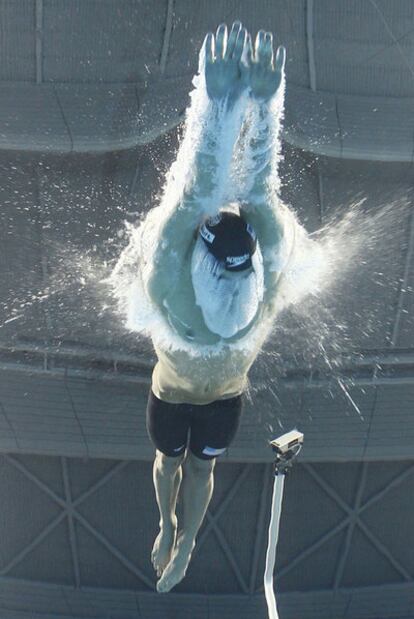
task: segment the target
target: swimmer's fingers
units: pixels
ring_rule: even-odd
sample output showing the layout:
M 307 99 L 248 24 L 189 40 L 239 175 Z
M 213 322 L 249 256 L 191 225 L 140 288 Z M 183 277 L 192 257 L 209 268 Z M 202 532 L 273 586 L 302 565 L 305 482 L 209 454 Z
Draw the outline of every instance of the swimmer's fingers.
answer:
M 278 90 L 282 80 L 286 55 L 285 49 L 282 45 L 277 49 L 276 57 L 274 57 L 273 46 L 273 35 L 269 32 L 262 31 L 258 32 L 255 43 L 254 53 L 251 58 L 249 74 L 249 81 L 252 95 L 259 100 L 269 100 Z
M 241 28 L 238 34 L 233 53 L 232 57 L 235 62 L 238 63 L 241 61 L 248 34 L 246 28 Z
M 272 34 L 262 30 L 258 32 L 255 43 L 255 61 L 259 64 L 264 68 L 270 67 L 272 63 L 273 51 L 273 39 Z
M 221 24 L 217 29 L 215 37 L 210 32 L 206 37 L 204 45 L 205 47 L 205 66 L 204 64 L 207 93 L 212 100 L 222 100 L 226 99 L 228 105 L 232 106 L 239 97 L 241 92 L 245 89 L 247 84 L 244 78 L 241 64 L 241 60 L 246 41 L 247 33 L 246 29 L 242 27 L 241 22 L 235 22 L 231 29 L 230 36 L 227 35 L 227 25 Z M 202 62 L 199 67 L 203 67 Z
M 277 74 L 282 75 L 284 70 L 286 59 L 286 50 L 284 46 L 279 46 L 277 50 L 275 64 L 274 69 Z
M 214 60 L 214 37 L 213 33 L 209 32 L 205 37 L 202 48 L 202 52 L 200 53 L 204 54 L 205 59 L 206 63 L 210 63 L 211 64 Z
M 236 45 L 240 31 L 242 28 L 242 23 L 238 21 L 233 23 L 228 40 L 224 57 L 226 61 L 230 60 L 233 56 L 235 51 Z
M 250 66 L 253 60 L 253 48 L 251 36 L 252 35 L 248 34 L 246 40 L 244 52 L 244 59 L 246 63 L 247 66 Z
M 224 54 L 227 44 L 227 40 L 228 36 L 226 24 L 220 24 L 217 29 L 216 34 L 216 38 L 215 53 L 216 51 L 215 60 L 219 61 L 224 58 Z

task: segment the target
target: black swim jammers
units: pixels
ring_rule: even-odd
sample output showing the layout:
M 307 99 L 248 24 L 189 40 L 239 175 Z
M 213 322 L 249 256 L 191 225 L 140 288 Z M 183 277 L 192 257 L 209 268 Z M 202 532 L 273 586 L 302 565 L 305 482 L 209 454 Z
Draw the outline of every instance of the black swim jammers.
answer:
M 167 456 L 172 457 L 182 455 L 188 447 L 195 456 L 204 460 L 212 459 L 224 453 L 234 438 L 240 423 L 243 405 L 242 395 L 233 398 L 215 401 L 206 405 L 184 404 L 175 404 L 162 401 L 150 390 L 146 413 L 148 434 L 156 448 Z

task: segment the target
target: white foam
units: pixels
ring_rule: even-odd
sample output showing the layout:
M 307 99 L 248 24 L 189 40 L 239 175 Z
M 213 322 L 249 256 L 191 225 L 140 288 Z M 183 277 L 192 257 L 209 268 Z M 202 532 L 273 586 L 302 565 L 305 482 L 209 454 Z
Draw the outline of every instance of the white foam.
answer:
M 160 206 L 151 210 L 144 220 L 135 227 L 128 226 L 129 244 L 122 253 L 110 279 L 118 304 L 118 308 L 124 319 L 129 330 L 149 336 L 159 345 L 167 349 L 183 349 L 194 355 L 220 353 L 224 342 L 217 345 L 200 347 L 190 341 L 185 341 L 176 334 L 166 318 L 147 296 L 145 284 L 153 267 L 156 249 L 160 242 L 159 233 L 171 212 L 180 201 L 184 191 L 190 188 L 194 191 L 193 182 L 194 157 L 197 149 L 208 148 L 210 143 L 219 140 L 220 164 L 215 171 L 217 177 L 214 184 L 217 189 L 210 196 L 195 195 L 205 215 L 214 216 L 221 205 L 230 203 L 248 190 L 253 182 L 257 167 L 257 158 L 253 161 L 246 149 L 253 134 L 269 128 L 263 126 L 263 120 L 248 100 L 247 95 L 242 96 L 230 113 L 224 106 L 211 106 L 206 91 L 203 66 L 204 57 L 200 54 L 200 71 L 193 81 L 195 88 L 191 94 L 191 105 L 187 114 L 185 130 L 177 157 L 168 174 Z M 280 208 L 281 225 L 286 229 L 285 239 L 277 255 L 271 257 L 271 268 L 282 272 L 289 263 L 291 271 L 282 287 L 280 310 L 290 302 L 290 289 L 295 288 L 295 300 L 299 299 L 301 287 L 286 284 L 297 278 L 294 272 L 301 270 L 292 262 L 293 250 L 293 237 L 306 238 L 296 219 L 288 209 Z M 272 189 L 269 193 L 269 200 L 278 201 L 275 189 L 279 186 L 277 169 L 280 147 L 278 135 L 280 119 L 282 114 L 284 82 L 278 94 L 271 103 L 271 121 L 273 125 L 268 130 L 273 137 L 271 148 L 273 172 Z M 236 321 L 227 321 L 220 330 L 220 335 L 228 337 L 241 327 L 246 326 L 256 312 L 257 304 L 261 299 L 260 282 L 256 282 L 256 290 L 250 296 L 254 302 L 246 305 Z M 231 346 L 246 350 L 257 345 L 257 339 L 263 340 L 270 326 L 262 321 L 260 325 L 250 330 L 249 334 Z M 236 152 L 240 153 L 244 149 L 243 157 L 234 156 L 233 147 L 245 116 L 247 121 L 236 144 Z M 211 312 L 204 311 L 208 325 L 210 314 L 217 314 L 212 306 Z M 205 293 L 202 300 L 199 292 L 198 302 L 206 308 Z M 208 135 L 212 127 L 217 131 L 217 135 Z M 230 162 L 232 171 L 229 183 L 228 172 Z M 291 232 L 292 228 L 299 229 L 295 234 Z M 261 275 L 257 268 L 259 280 Z
M 283 104 L 283 87 L 272 103 L 271 115 L 266 122 L 274 123 L 270 128 L 263 126 L 264 120 L 256 108 L 243 97 L 230 116 L 223 107 L 215 110 L 216 118 L 212 120 L 202 71 L 194 80 L 195 89 L 191 94 L 191 107 L 187 114 L 185 131 L 176 160 L 168 174 L 160 206 L 151 210 L 144 219 L 135 226 L 128 225 L 129 244 L 122 253 L 110 279 L 121 314 L 129 330 L 151 337 L 158 346 L 168 350 L 183 350 L 193 355 L 220 354 L 224 346 L 229 346 L 224 341 L 214 346 L 202 346 L 178 336 L 162 312 L 148 297 L 145 284 L 153 267 L 155 252 L 161 241 L 159 235 L 164 223 L 179 203 L 184 190 L 193 187 L 194 158 L 202 136 L 213 126 L 219 129 L 222 164 L 216 172 L 219 176 L 227 172 L 227 162 L 232 161 L 230 178 L 216 178 L 218 190 L 211 197 L 195 196 L 202 205 L 204 215 L 214 216 L 221 205 L 236 201 L 252 186 L 258 165 L 265 164 L 271 156 L 272 171 L 268 189 L 268 199 L 277 213 L 284 235 L 279 251 L 273 255 L 263 254 L 263 258 L 273 271 L 282 273 L 274 306 L 274 320 L 289 306 L 299 306 L 305 297 L 318 295 L 332 283 L 339 271 L 344 272 L 361 248 L 363 234 L 350 235 L 349 230 L 355 231 L 355 219 L 352 213 L 341 221 L 332 223 L 312 238 L 298 222 L 294 213 L 279 201 L 278 192 L 280 182 L 277 167 L 280 155 L 279 127 Z M 265 339 L 271 327 L 271 322 L 260 321 L 248 334 L 231 345 L 234 349 L 249 350 Z M 270 152 L 263 152 L 263 160 L 249 155 L 248 146 L 251 136 L 269 129 L 273 138 Z M 232 148 L 244 112 L 247 118 L 233 154 Z M 232 325 L 226 324 L 222 336 L 234 330 Z M 344 248 L 339 259 L 338 253 L 339 244 Z M 209 138 L 201 143 L 208 148 Z M 240 325 L 251 312 L 241 317 Z M 171 273 L 172 285 L 177 274 Z M 168 250 L 168 241 L 164 241 L 164 249 Z

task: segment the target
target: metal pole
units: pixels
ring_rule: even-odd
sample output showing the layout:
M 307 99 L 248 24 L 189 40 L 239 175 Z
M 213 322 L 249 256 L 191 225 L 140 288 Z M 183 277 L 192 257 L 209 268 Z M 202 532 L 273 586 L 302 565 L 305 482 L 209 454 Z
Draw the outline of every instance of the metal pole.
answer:
M 268 608 L 269 619 L 279 619 L 273 587 L 273 576 L 278 538 L 284 486 L 285 473 L 276 473 L 274 480 L 271 516 L 268 537 L 268 544 L 266 556 L 266 565 L 264 577 L 264 581 L 265 595 Z
M 284 487 L 285 476 L 287 472 L 292 466 L 295 459 L 301 449 L 304 438 L 304 434 L 295 429 L 269 442 L 275 455 L 274 472 L 274 481 L 271 514 L 268 536 L 268 544 L 266 556 L 266 564 L 264 578 L 265 597 L 267 602 L 269 619 L 279 619 L 273 585 L 273 577 L 278 539 Z

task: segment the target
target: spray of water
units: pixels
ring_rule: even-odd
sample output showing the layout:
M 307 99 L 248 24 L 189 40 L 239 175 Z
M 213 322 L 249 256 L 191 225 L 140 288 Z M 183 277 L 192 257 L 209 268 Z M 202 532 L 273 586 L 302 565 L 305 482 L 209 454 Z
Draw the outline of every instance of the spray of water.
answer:
M 166 316 L 152 302 L 146 293 L 146 282 L 157 261 L 157 253 L 162 244 L 162 251 L 174 253 L 167 239 L 160 240 L 160 234 L 172 212 L 188 191 L 195 193 L 200 209 L 192 224 L 195 231 L 200 222 L 200 216 L 215 215 L 223 204 L 231 204 L 249 193 L 249 188 L 254 182 L 258 167 L 267 165 L 270 155 L 274 172 L 269 198 L 276 203 L 278 186 L 277 165 L 280 153 L 279 126 L 282 113 L 284 83 L 272 103 L 271 145 L 266 143 L 263 152 L 249 152 L 251 136 L 267 129 L 266 124 L 246 95 L 241 96 L 230 112 L 226 105 L 211 106 L 206 91 L 201 54 L 201 65 L 199 73 L 194 80 L 195 88 L 191 94 L 191 105 L 188 112 L 183 137 L 176 160 L 168 173 L 160 205 L 152 210 L 135 226 L 128 226 L 129 243 L 123 252 L 109 280 L 118 304 L 118 308 L 129 330 L 149 336 L 162 349 L 184 351 L 191 356 L 210 355 L 220 355 L 224 347 L 229 347 L 224 341 L 213 346 L 201 346 L 179 337 L 171 327 Z M 266 256 L 267 264 L 271 263 L 274 270 L 280 271 L 289 263 L 291 271 L 291 279 L 295 279 L 294 271 L 299 271 L 302 267 L 296 264 L 304 252 L 304 243 L 308 246 L 308 255 L 317 244 L 308 239 L 292 212 L 281 205 L 279 217 L 285 232 L 285 240 L 276 255 Z M 194 171 L 196 152 L 206 156 L 202 163 L 208 166 L 209 160 L 214 158 L 209 151 L 213 143 L 220 156 L 220 166 L 211 165 L 212 189 L 204 195 L 194 184 Z M 270 328 L 270 321 L 260 321 L 248 334 L 231 345 L 233 349 L 247 352 L 258 349 Z M 298 300 L 306 293 L 304 279 L 301 287 L 295 286 L 295 300 L 285 285 L 279 296 L 276 314 L 292 302 Z M 171 288 L 175 285 L 179 270 L 171 268 Z M 227 176 L 229 166 L 231 171 L 229 184 Z M 297 239 L 293 245 L 294 235 Z
M 396 284 L 389 281 L 379 266 L 379 253 L 387 252 L 410 208 L 405 200 L 383 205 L 373 213 L 365 210 L 363 201 L 344 205 L 338 214 L 325 221 L 324 226 L 310 236 L 297 220 L 292 208 L 280 205 L 280 214 L 285 228 L 294 229 L 295 242 L 274 259 L 284 267 L 275 307 L 273 324 L 262 325 L 233 346 L 243 349 L 256 348 L 258 342 L 264 346 L 257 363 L 258 374 L 266 377 L 262 384 L 253 380 L 250 390 L 252 395 L 264 388 L 278 402 L 277 384 L 289 365 L 296 367 L 321 367 L 333 375 L 335 383 L 355 413 L 360 414 L 358 404 L 349 392 L 349 383 L 341 378 L 341 353 L 353 346 L 348 324 L 342 319 L 340 309 L 354 293 L 355 275 L 362 270 L 369 273 L 379 288 Z M 191 162 L 203 128 L 198 121 L 208 122 L 205 112 L 207 102 L 204 83 L 199 75 L 192 97 L 192 113 L 188 116 L 177 160 L 167 176 L 160 205 L 134 224 L 126 223 L 119 237 L 108 241 L 108 255 L 121 254 L 114 267 L 102 259 L 102 252 L 81 252 L 76 245 L 53 243 L 48 248 L 50 263 L 54 265 L 42 286 L 34 290 L 22 283 L 20 294 L 2 301 L 4 319 L 0 326 L 17 325 L 34 305 L 49 305 L 55 298 L 63 317 L 72 312 L 74 325 L 82 312 L 100 318 L 104 310 L 112 308 L 107 283 L 111 287 L 118 315 L 128 330 L 136 335 L 153 338 L 171 350 L 186 350 L 190 355 L 219 354 L 222 345 L 201 348 L 178 337 L 165 318 L 151 302 L 145 291 L 146 269 L 150 268 L 160 226 L 175 205 L 182 187 L 191 184 Z M 217 183 L 226 190 L 204 204 L 206 213 L 214 214 L 221 202 L 236 200 L 252 179 L 252 171 L 238 154 L 242 152 L 249 133 L 242 131 L 234 153 L 229 149 L 242 114 L 247 114 L 251 128 L 254 123 L 254 113 L 248 109 L 248 102 L 241 100 L 228 123 L 228 116 L 221 109 L 218 121 L 222 123 L 222 151 L 224 159 L 233 158 L 231 184 Z M 374 311 L 363 316 L 363 309 L 355 308 L 355 321 L 363 324 L 368 337 L 379 325 Z M 279 189 L 280 180 L 276 174 L 273 179 L 275 191 Z M 137 210 L 134 204 L 129 204 L 124 212 Z M 280 115 L 281 98 L 277 103 L 275 112 Z M 274 150 L 277 159 L 279 150 L 276 143 Z M 283 418 L 276 421 L 283 429 Z M 66 302 L 70 298 L 71 310 Z M 121 196 L 114 196 L 116 202 Z
M 394 263 L 400 264 L 401 258 L 399 251 L 404 251 L 400 244 L 402 222 L 409 221 L 410 205 L 406 197 L 377 206 L 375 211 L 367 209 L 364 200 L 343 206 L 314 235 L 305 235 L 302 251 L 297 251 L 293 269 L 287 272 L 284 283 L 286 299 L 290 302 L 275 320 L 269 342 L 256 363 L 256 371 L 261 380 L 252 382 L 250 388 L 251 396 L 256 396 L 264 390 L 273 394 L 274 405 L 261 420 L 273 434 L 276 422 L 284 431 L 293 423 L 284 413 L 283 406 L 277 395 L 278 383 L 287 376 L 296 381 L 296 394 L 302 390 L 305 379 L 311 383 L 313 375 L 324 382 L 326 393 L 333 399 L 340 399 L 344 414 L 353 414 L 365 421 L 357 400 L 351 393 L 355 385 L 351 375 L 344 374 L 351 354 L 357 359 L 366 342 L 379 333 L 391 342 L 391 335 L 383 321 L 381 309 L 385 292 L 390 290 L 395 303 L 401 282 L 388 268 Z M 305 281 L 306 294 L 299 293 L 300 302 L 295 301 L 297 293 L 295 286 L 301 287 L 301 280 Z M 298 421 L 311 419 L 311 410 L 298 413 Z
M 265 380 L 250 387 L 250 395 L 265 388 L 277 400 L 277 383 L 289 363 L 295 367 L 321 367 L 330 374 L 352 410 L 362 418 L 361 411 L 349 392 L 349 383 L 341 379 L 341 353 L 352 345 L 348 327 L 339 310 L 352 293 L 353 276 L 362 270 L 370 271 L 380 286 L 389 285 L 377 265 L 378 254 L 396 233 L 395 222 L 405 217 L 408 206 L 404 201 L 383 206 L 374 213 L 365 210 L 363 201 L 344 205 L 339 214 L 333 216 L 315 233 L 310 236 L 296 218 L 293 209 L 280 203 L 278 196 L 280 181 L 278 170 L 280 144 L 276 137 L 273 143 L 273 173 L 270 199 L 274 199 L 284 229 L 289 240 L 275 258 L 275 269 L 283 271 L 274 307 L 273 323 L 263 322 L 232 346 L 240 350 L 263 348 L 257 366 Z M 160 205 L 151 211 L 135 225 L 128 224 L 126 228 L 129 241 L 122 253 L 108 281 L 112 288 L 119 312 L 130 331 L 150 337 L 164 349 L 182 351 L 194 356 L 220 354 L 224 344 L 201 346 L 185 341 L 177 335 L 165 317 L 147 296 L 145 285 L 147 270 L 151 268 L 160 228 L 179 200 L 183 187 L 191 186 L 192 161 L 201 135 L 211 121 L 206 111 L 208 103 L 202 73 L 196 78 L 192 101 L 177 159 L 168 174 Z M 204 202 L 204 213 L 214 215 L 221 204 L 236 201 L 253 182 L 257 162 L 246 157 L 250 133 L 260 131 L 261 120 L 247 101 L 242 99 L 230 118 L 220 109 L 217 126 L 220 130 L 223 165 L 232 158 L 231 183 L 217 182 L 220 191 Z M 282 115 L 283 86 L 280 95 L 274 102 L 275 136 L 279 134 L 279 123 Z M 240 126 L 241 114 L 247 119 L 241 130 L 234 152 L 230 147 L 234 142 L 235 132 Z M 366 325 L 367 335 L 378 326 L 373 315 Z M 283 428 L 283 420 L 278 419 L 279 426 Z

